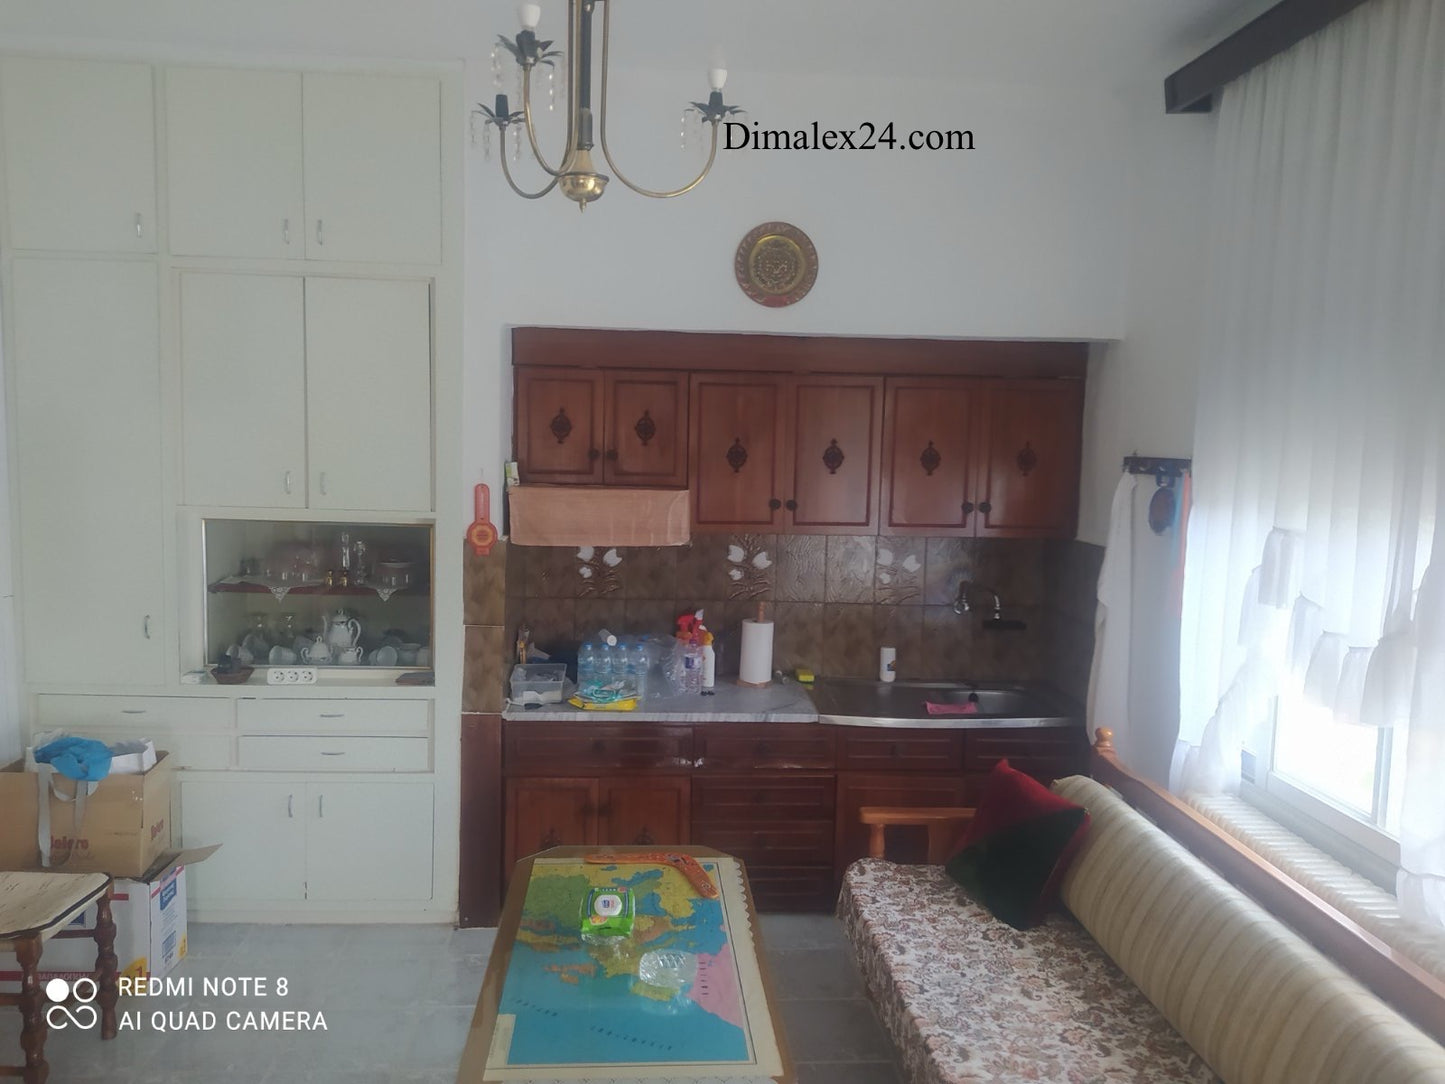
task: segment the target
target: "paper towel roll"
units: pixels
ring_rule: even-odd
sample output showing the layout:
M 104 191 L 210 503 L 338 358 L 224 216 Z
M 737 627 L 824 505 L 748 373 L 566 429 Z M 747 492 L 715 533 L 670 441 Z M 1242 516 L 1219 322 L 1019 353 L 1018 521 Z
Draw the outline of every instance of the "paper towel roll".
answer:
M 756 619 L 745 619 L 742 624 L 739 669 L 739 684 L 757 687 L 770 685 L 772 673 L 773 622 Z

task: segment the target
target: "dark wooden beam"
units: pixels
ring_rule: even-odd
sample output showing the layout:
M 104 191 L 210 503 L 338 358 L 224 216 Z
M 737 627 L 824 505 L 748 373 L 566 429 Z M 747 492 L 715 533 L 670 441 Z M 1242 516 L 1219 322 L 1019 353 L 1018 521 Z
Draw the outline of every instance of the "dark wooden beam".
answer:
M 1170 113 L 1207 112 L 1212 109 L 1214 94 L 1225 85 L 1294 45 L 1360 5 L 1366 0 L 1282 0 L 1254 20 L 1165 79 L 1166 112 Z

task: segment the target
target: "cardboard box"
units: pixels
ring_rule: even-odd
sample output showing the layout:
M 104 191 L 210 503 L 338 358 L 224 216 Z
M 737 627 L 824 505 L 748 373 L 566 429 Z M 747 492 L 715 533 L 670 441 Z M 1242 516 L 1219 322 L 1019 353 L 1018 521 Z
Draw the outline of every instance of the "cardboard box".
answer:
M 51 870 L 55 872 L 103 872 L 115 877 L 143 877 L 171 847 L 170 803 L 174 772 L 171 757 L 160 751 L 155 766 L 142 775 L 111 775 L 97 784 L 95 791 L 86 798 L 80 825 L 75 827 L 75 804 L 49 794 L 52 847 Z M 41 869 L 38 835 L 38 802 L 39 774 L 26 771 L 21 760 L 0 770 L 0 870 Z M 55 775 L 56 785 L 65 795 L 74 795 L 75 781 Z
M 185 868 L 209 857 L 220 845 L 167 853 L 146 875 L 135 879 L 115 879 L 111 914 L 116 927 L 115 949 L 119 975 L 135 978 L 164 977 L 187 953 L 188 930 Z M 53 937 L 43 944 L 39 977 L 41 984 L 58 977 L 69 980 L 94 974 L 97 950 L 93 937 L 97 909 L 92 903 L 64 928 L 68 931 L 92 931 L 92 937 L 58 939 Z M 21 975 L 13 953 L 0 953 L 0 992 L 18 992 Z

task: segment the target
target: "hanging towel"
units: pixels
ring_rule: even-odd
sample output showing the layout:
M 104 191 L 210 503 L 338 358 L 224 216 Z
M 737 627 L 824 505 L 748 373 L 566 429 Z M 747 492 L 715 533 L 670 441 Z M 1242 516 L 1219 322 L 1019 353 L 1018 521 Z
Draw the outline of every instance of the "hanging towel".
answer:
M 1126 473 L 1121 476 L 1112 501 L 1109 532 L 1097 589 L 1094 652 L 1087 699 L 1087 721 L 1091 740 L 1100 726 L 1113 728 L 1115 748 L 1126 761 L 1129 741 L 1130 635 L 1133 568 L 1133 518 L 1134 496 L 1139 477 Z

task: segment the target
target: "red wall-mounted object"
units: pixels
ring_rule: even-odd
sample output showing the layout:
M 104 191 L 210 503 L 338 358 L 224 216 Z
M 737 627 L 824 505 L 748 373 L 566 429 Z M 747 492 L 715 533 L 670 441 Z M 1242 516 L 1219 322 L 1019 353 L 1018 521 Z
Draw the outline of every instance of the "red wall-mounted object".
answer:
M 475 519 L 466 532 L 466 539 L 477 556 L 488 556 L 499 536 L 496 528 L 490 520 L 490 500 L 489 489 L 486 484 L 477 484 L 474 490 Z

